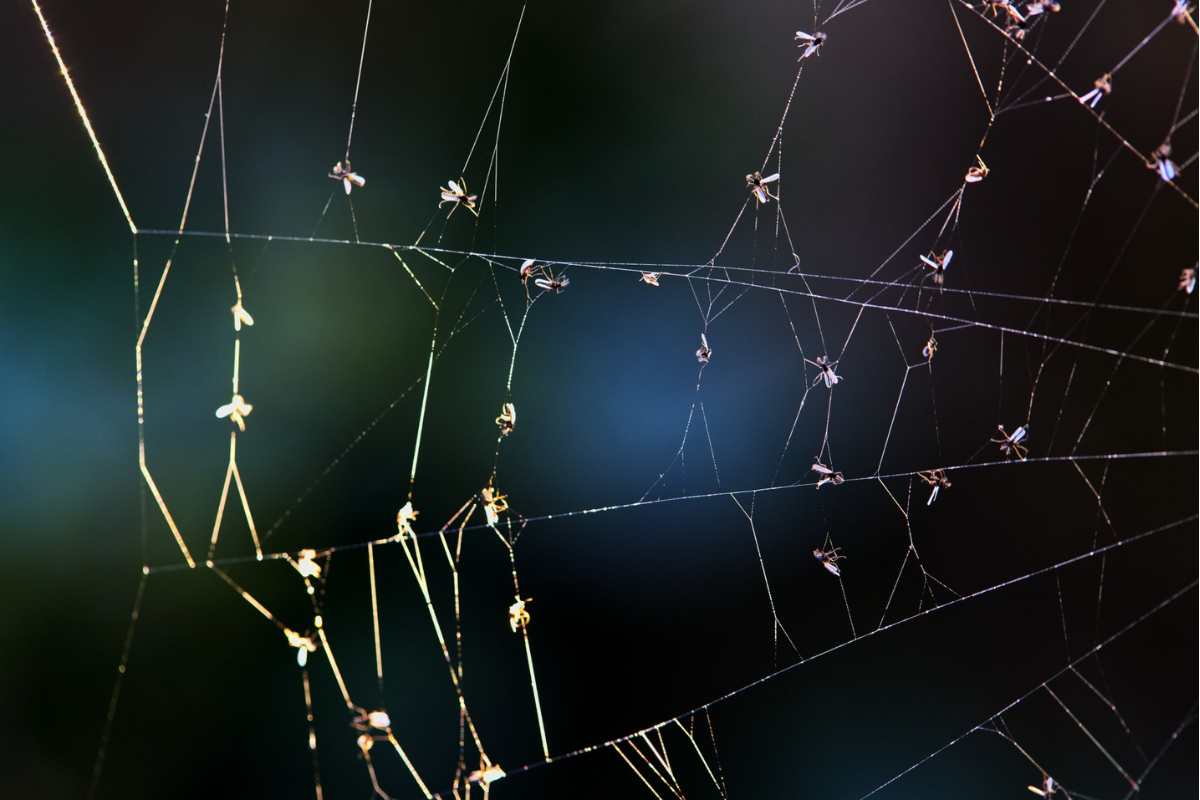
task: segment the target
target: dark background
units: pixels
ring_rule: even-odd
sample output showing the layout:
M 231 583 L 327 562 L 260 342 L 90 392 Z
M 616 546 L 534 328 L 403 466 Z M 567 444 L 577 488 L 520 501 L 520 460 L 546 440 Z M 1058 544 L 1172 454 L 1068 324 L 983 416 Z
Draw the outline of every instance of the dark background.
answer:
M 964 596 L 1196 513 L 1195 456 L 1038 463 L 951 471 L 954 486 L 926 508 L 927 489 L 906 477 L 812 490 L 809 468 L 827 429 L 835 466 L 851 478 L 998 461 L 994 426 L 1029 423 L 1031 457 L 1196 450 L 1196 374 L 979 328 L 942 332 L 932 369 L 912 368 L 936 318 L 867 311 L 842 303 L 811 300 L 753 289 L 707 327 L 714 354 L 696 394 L 699 301 L 722 285 L 667 277 L 653 290 L 628 271 L 571 267 L 566 292 L 536 300 L 518 350 L 513 388 L 519 427 L 501 446 L 495 479 L 516 512 L 530 518 L 638 501 L 734 490 L 753 518 L 779 617 L 806 658 L 851 638 L 841 591 L 810 554 L 829 534 L 845 554 L 843 581 L 858 635 L 952 597 L 903 562 L 910 535 L 929 574 Z M 368 184 L 352 196 L 363 241 L 428 244 L 558 261 L 707 263 L 747 197 L 742 175 L 760 167 L 795 77 L 794 29 L 812 30 L 812 10 L 800 4 L 530 4 L 514 54 L 499 147 L 499 203 L 488 193 L 480 217 L 435 215 L 438 186 L 458 176 L 510 47 L 519 4 L 374 5 L 352 155 Z M 31 9 L 17 2 L 0 9 L 0 150 L 9 166 L 0 199 L 0 494 L 4 607 L 0 657 L 0 780 L 11 797 L 86 797 L 142 565 L 177 565 L 180 554 L 151 499 L 142 522 L 137 462 L 132 241 Z M 991 716 L 1196 579 L 1195 521 L 854 642 L 710 708 L 721 769 L 731 796 L 860 797 Z M 530 522 L 515 548 L 552 755 L 603 742 L 688 711 L 798 660 L 774 629 L 747 517 L 724 495 Z M 423 376 L 435 317 L 394 256 L 380 248 L 241 240 L 231 250 L 256 325 L 243 334 L 242 391 L 255 408 L 237 455 L 253 511 L 273 553 L 387 537 L 406 492 Z M 1197 213 L 1070 100 L 1001 113 L 981 151 L 993 173 L 967 189 L 958 228 L 936 240 L 941 215 L 876 276 L 915 285 L 918 252 L 954 247 L 946 288 L 1046 297 L 1096 302 L 1090 311 L 987 296 L 887 290 L 876 301 L 1086 342 L 1196 367 L 1196 319 L 1108 310 L 1106 304 L 1195 310 L 1174 283 L 1196 259 Z M 829 44 L 806 65 L 784 130 L 780 190 L 792 240 L 805 273 L 865 279 L 958 187 L 987 127 L 987 112 L 946 4 L 874 0 L 828 23 Z M 97 797 L 312 796 L 300 672 L 281 635 L 206 569 L 150 575 Z M 365 8 L 234 2 L 222 76 L 231 229 L 254 232 L 353 239 L 349 206 L 324 173 L 343 155 Z M 177 227 L 215 75 L 223 4 L 51 3 L 44 9 L 139 228 Z M 230 353 L 231 255 L 221 239 L 183 239 L 145 345 L 147 461 L 193 553 L 205 553 L 225 467 Z M 444 307 L 415 495 L 419 531 L 434 531 L 488 481 L 511 350 L 497 291 L 515 326 L 526 299 L 513 272 L 454 257 L 453 273 L 413 253 L 405 259 Z M 377 548 L 386 692 L 376 687 L 365 551 L 336 552 L 323 590 L 326 627 L 355 701 L 389 709 L 400 739 L 434 791 L 448 789 L 457 757 L 457 707 L 422 601 L 400 550 Z M 609 797 L 648 792 L 609 749 L 514 774 L 541 757 L 521 646 L 505 621 L 512 588 L 506 551 L 489 530 L 467 531 L 462 570 L 467 698 L 491 758 L 509 771 L 497 797 Z M 1193 590 L 1078 667 L 1114 703 L 1132 734 L 1078 677 L 1050 686 L 1111 755 L 1136 777 L 1197 703 L 1196 597 Z M 1120 71 L 1100 110 L 1144 154 L 1163 140 L 1183 86 L 1183 114 L 1195 107 L 1195 35 L 1173 23 Z M 882 797 L 1023 797 L 1041 773 L 997 734 L 978 731 L 882 791 Z M 1123 797 L 1128 785 L 1044 690 L 1003 716 L 1011 737 L 1074 794 Z M 1082 94 L 1168 13 L 1168 0 L 1105 5 L 1058 73 Z M 372 791 L 332 675 L 318 653 L 310 664 L 325 796 L 366 798 Z M 736 279 L 801 292 L 773 209 L 750 206 L 718 262 Z M 286 563 L 239 561 L 226 570 L 292 627 L 311 616 L 299 578 Z M 1142 789 L 1145 797 L 1196 796 L 1195 724 L 1159 760 Z M 201 162 L 188 229 L 223 229 L 216 117 Z M 1029 44 L 1053 65 L 1095 5 L 1070 1 Z M 984 84 L 994 96 L 1002 55 L 1000 35 L 958 9 Z M 783 446 L 813 371 L 804 371 L 803 355 L 841 354 L 842 385 L 810 392 L 789 446 Z M 136 236 L 143 314 L 174 239 Z M 678 728 L 666 740 L 688 796 L 717 796 Z M 452 630 L 450 582 L 436 538 L 422 544 L 444 630 Z M 1017 59 L 1006 66 L 1006 98 L 1057 93 Z M 234 497 L 217 555 L 235 559 L 253 552 Z M 417 796 L 398 759 L 377 748 L 375 764 L 389 794 Z M 495 138 L 494 110 L 464 178 L 480 191 Z M 1173 136 L 1178 162 L 1196 152 L 1195 120 Z M 815 294 L 845 297 L 855 284 L 810 278 Z M 697 736 L 715 768 L 703 713 Z M 671 464 L 696 399 L 683 457 Z M 1195 197 L 1195 166 L 1178 183 Z M 378 420 L 326 477 L 324 470 Z

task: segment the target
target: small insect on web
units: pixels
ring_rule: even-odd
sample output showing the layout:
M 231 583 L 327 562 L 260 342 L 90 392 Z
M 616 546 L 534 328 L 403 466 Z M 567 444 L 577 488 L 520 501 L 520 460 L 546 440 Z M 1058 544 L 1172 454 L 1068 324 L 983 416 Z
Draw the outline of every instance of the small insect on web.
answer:
M 778 200 L 777 196 L 770 193 L 766 185 L 777 181 L 781 178 L 778 173 L 763 177 L 758 171 L 746 175 L 747 186 L 751 188 L 752 193 L 759 204 L 767 204 L 772 199 Z
M 919 257 L 923 265 L 931 270 L 922 280 L 931 279 L 936 286 L 942 287 L 944 283 L 945 274 L 954 254 L 954 250 L 945 250 L 939 255 L 932 252 L 927 255 L 920 255 Z
M 1006 433 L 1003 426 L 998 426 L 1000 438 L 993 438 L 989 441 L 1000 445 L 1000 450 L 1005 456 L 1014 457 L 1024 461 L 1027 455 L 1027 446 L 1020 443 L 1027 437 L 1027 426 L 1019 426 L 1011 435 Z
M 478 218 L 478 212 L 476 208 L 477 195 L 469 194 L 466 187 L 465 179 L 460 178 L 459 182 L 452 180 L 447 181 L 449 188 L 440 187 L 441 200 L 438 207 L 451 202 L 453 206 L 447 216 L 448 219 L 460 205 L 465 207 Z
M 344 160 L 346 161 L 336 163 L 328 177 L 342 181 L 346 195 L 350 195 L 354 185 L 361 187 L 365 185 L 365 178 L 352 171 L 349 159 Z
M 825 484 L 839 485 L 844 482 L 844 477 L 842 473 L 831 469 L 818 460 L 812 465 L 811 470 L 820 476 L 815 488 L 819 489 Z
M 1080 102 L 1085 104 L 1094 109 L 1103 98 L 1112 92 L 1112 74 L 1106 73 L 1094 81 L 1094 88 L 1080 97 Z
M 813 34 L 809 34 L 802 31 L 796 31 L 795 36 L 795 41 L 800 42 L 799 46 L 804 48 L 804 49 L 798 60 L 803 60 L 807 58 L 811 55 L 819 55 L 819 51 L 828 38 L 824 32 L 817 32 Z
M 819 356 L 815 361 L 804 358 L 806 362 L 817 367 L 820 372 L 812 384 L 815 385 L 823 380 L 827 388 L 831 388 L 845 378 L 834 371 L 839 361 L 832 361 L 826 356 Z
M 927 506 L 931 505 L 937 498 L 940 489 L 946 488 L 950 488 L 951 484 L 943 469 L 937 469 L 918 473 L 918 477 L 927 485 L 932 486 L 932 490 L 927 502 Z

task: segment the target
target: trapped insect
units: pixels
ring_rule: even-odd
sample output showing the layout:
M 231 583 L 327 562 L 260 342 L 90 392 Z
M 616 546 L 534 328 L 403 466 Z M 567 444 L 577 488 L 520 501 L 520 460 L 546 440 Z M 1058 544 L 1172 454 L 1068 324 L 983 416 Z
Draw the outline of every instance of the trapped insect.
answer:
M 817 32 L 811 35 L 798 30 L 795 34 L 795 41 L 800 42 L 800 46 L 805 48 L 798 60 L 802 60 L 812 55 L 819 55 L 819 50 L 827 40 L 827 36 L 822 32 Z
M 519 272 L 519 276 L 523 284 L 527 284 L 528 280 L 535 274 L 535 259 L 528 259 L 521 265 Z
M 468 195 L 465 179 L 460 178 L 461 185 L 453 180 L 448 181 L 449 188 L 440 187 L 441 197 L 439 208 L 446 203 L 454 203 L 453 207 L 447 216 L 448 219 L 460 205 L 465 207 L 478 217 L 476 206 L 477 195 Z
M 1095 108 L 1102 98 L 1112 92 L 1112 74 L 1106 73 L 1094 81 L 1094 88 L 1084 95 L 1079 98 L 1081 103 L 1087 104 L 1090 108 Z
M 468 779 L 469 783 L 477 783 L 482 784 L 486 788 L 490 783 L 505 777 L 506 773 L 497 764 L 485 764 L 481 763 L 481 769 L 472 771 L 469 775 Z
M 1028 447 L 1019 443 L 1027 437 L 1027 426 L 1019 426 L 1011 435 L 1006 433 L 1002 426 L 997 426 L 1002 438 L 989 440 L 993 443 L 999 444 L 1003 454 L 1010 457 L 1014 456 L 1025 461 Z
M 320 577 L 322 570 L 321 566 L 314 561 L 317 555 L 316 550 L 308 549 L 299 551 L 298 558 L 291 563 L 302 577 Z
M 700 337 L 701 346 L 696 352 L 696 356 L 698 361 L 703 364 L 708 364 L 712 351 L 708 345 L 705 334 L 703 332 Z
M 810 469 L 821 476 L 816 485 L 817 489 L 828 483 L 835 485 L 839 485 L 845 481 L 842 473 L 833 470 L 817 460 Z
M 1170 142 L 1166 141 L 1155 150 L 1151 155 L 1152 160 L 1145 162 L 1148 168 L 1156 170 L 1163 181 L 1172 181 L 1177 175 L 1177 167 L 1169 157 L 1171 155 L 1172 149 Z
M 939 345 L 933 335 L 931 335 L 922 350 L 922 355 L 927 359 L 931 359 L 936 352 Z
M 494 421 L 499 427 L 501 434 L 505 436 L 512 432 L 515 428 L 515 421 L 516 417 L 515 406 L 513 403 L 507 403 L 502 406 L 502 412 Z
M 534 283 L 537 287 L 547 291 L 553 291 L 558 294 L 569 285 L 569 279 L 564 275 L 553 276 L 548 270 L 544 273 L 546 277 L 535 279 Z
M 943 469 L 937 469 L 918 473 L 918 476 L 924 483 L 933 487 L 931 494 L 927 502 L 928 507 L 936 500 L 939 490 L 943 488 L 950 488 L 951 484 Z
M 235 394 L 230 403 L 219 407 L 216 411 L 216 416 L 219 418 L 229 417 L 238 427 L 243 433 L 246 429 L 244 419 L 251 413 L 253 406 L 245 402 L 244 398 L 239 394 Z
M 530 621 L 530 615 L 526 608 L 526 603 L 531 601 L 532 598 L 521 599 L 518 595 L 515 602 L 509 607 L 510 625 L 513 632 L 517 631 L 518 627 L 524 628 Z
M 1040 788 L 1031 785 L 1027 786 L 1030 791 L 1040 796 L 1048 798 L 1059 790 L 1053 777 L 1046 775 L 1043 780 L 1042 787 Z
M 759 204 L 765 204 L 771 199 L 779 200 L 776 195 L 772 195 L 766 187 L 766 184 L 778 181 L 781 176 L 777 173 L 763 178 L 760 172 L 756 172 L 746 175 L 746 179 L 747 183 Z
M 966 174 L 965 179 L 966 183 L 975 183 L 981 181 L 989 175 L 989 169 L 977 153 L 977 165 L 970 168 Z
M 361 187 L 365 185 L 365 178 L 351 171 L 351 165 L 349 159 L 343 162 L 339 162 L 333 167 L 332 172 L 327 176 L 333 179 L 342 181 L 346 195 L 350 194 L 354 185 Z
M 819 549 L 814 549 L 813 554 L 823 567 L 832 574 L 840 577 L 840 570 L 836 562 L 844 558 L 839 552 L 839 548 L 831 547 L 827 550 Z
M 297 648 L 297 661 L 300 667 L 304 667 L 307 663 L 308 653 L 315 652 L 316 646 L 310 637 L 303 636 L 285 627 L 284 632 L 287 638 L 289 646 Z
M 651 286 L 658 287 L 662 273 L 656 272 L 642 272 L 639 280 Z
M 488 525 L 493 527 L 498 524 L 500 513 L 508 510 L 508 505 L 506 501 L 507 496 L 499 494 L 493 487 L 488 486 L 481 491 L 480 496 L 483 502 L 483 507 L 486 519 Z
M 834 372 L 838 361 L 830 361 L 827 356 L 820 356 L 814 361 L 804 358 L 806 362 L 817 367 L 821 371 L 813 383 L 814 387 L 819 381 L 824 380 L 826 387 L 830 388 L 845 378 L 839 375 Z
M 1028 19 L 1038 15 L 1046 13 L 1054 13 L 1060 11 L 1061 7 L 1057 0 L 1038 0 L 1026 4 L 1026 13 Z
M 1009 0 L 985 0 L 983 6 L 985 10 L 990 10 L 994 16 L 999 17 L 1002 15 L 1008 20 L 1013 23 L 1025 23 L 1026 19 Z
M 247 313 L 242 305 L 240 298 L 239 301 L 231 308 L 234 318 L 234 326 L 236 331 L 240 331 L 243 324 L 249 326 L 253 326 L 254 322 L 251 316 Z
M 937 255 L 931 251 L 928 255 L 921 255 L 920 259 L 926 267 L 930 268 L 932 272 L 926 274 L 924 279 L 932 278 L 934 284 L 940 288 L 944 282 L 945 273 L 953 256 L 954 250 L 945 250 L 941 255 Z
M 1181 271 L 1178 288 L 1183 290 L 1190 295 L 1195 291 L 1197 277 L 1195 268 L 1186 268 Z
M 355 707 L 357 714 L 350 724 L 357 730 L 362 731 L 368 731 L 373 728 L 381 730 L 388 730 L 391 726 L 390 716 L 385 711 L 379 710 L 368 712 L 361 708 Z

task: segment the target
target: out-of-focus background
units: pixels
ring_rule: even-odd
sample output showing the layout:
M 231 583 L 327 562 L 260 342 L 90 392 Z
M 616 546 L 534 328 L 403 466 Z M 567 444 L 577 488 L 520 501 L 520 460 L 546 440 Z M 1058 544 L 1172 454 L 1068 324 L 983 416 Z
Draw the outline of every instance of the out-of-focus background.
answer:
M 715 782 L 678 726 L 663 734 L 682 795 L 862 797 L 950 742 L 958 742 L 881 791 L 879 797 L 1022 797 L 1049 772 L 1074 796 L 1121 797 L 1145 773 L 1144 797 L 1196 794 L 1196 312 L 1178 277 L 1197 262 L 1195 32 L 1168 19 L 1172 2 L 1075 2 L 1034 21 L 1024 43 L 1078 95 L 1119 64 L 1099 122 L 1026 59 L 981 15 L 958 3 L 877 1 L 816 9 L 828 41 L 797 78 L 795 30 L 814 31 L 813 7 L 790 3 L 536 4 L 515 3 L 374 5 L 361 76 L 351 161 L 368 182 L 348 199 L 325 174 L 344 156 L 367 5 L 231 3 L 220 86 L 230 229 L 240 233 L 422 245 L 507 256 L 497 260 L 349 245 L 130 234 L 29 4 L 0 9 L 0 144 L 9 176 L 0 190 L 0 587 L 0 777 L 10 797 L 305 797 L 315 790 L 300 670 L 283 636 L 206 568 L 189 571 L 139 473 L 134 343 L 168 257 L 172 265 L 143 347 L 146 461 L 191 551 L 204 561 L 227 464 L 229 422 L 213 415 L 231 394 L 233 265 L 256 325 L 241 332 L 241 391 L 253 406 L 237 462 L 266 552 L 326 549 L 390 536 L 406 498 L 430 344 L 437 341 L 414 495 L 420 533 L 437 531 L 494 476 L 514 515 L 530 518 L 514 549 L 552 757 L 651 727 L 815 655 L 824 654 L 681 721 L 693 731 Z M 178 228 L 214 85 L 225 5 L 47 2 L 42 6 L 139 230 Z M 334 551 L 319 591 L 325 625 L 351 696 L 367 709 L 387 707 L 397 736 L 433 791 L 449 791 L 459 753 L 458 703 L 409 564 L 397 544 L 375 548 L 384 686 L 377 685 L 366 549 Z M 463 687 L 488 755 L 509 772 L 496 797 L 650 796 L 612 747 L 520 771 L 543 760 L 523 647 L 507 622 L 513 591 L 508 551 L 475 512 L 460 563 Z M 333 674 L 321 652 L 309 660 L 322 787 L 328 797 L 370 797 L 371 782 Z M 227 574 L 298 631 L 313 617 L 301 578 L 281 559 L 258 564 L 233 490 L 216 552 Z M 224 231 L 221 121 L 214 112 L 197 173 L 186 229 Z M 552 262 L 571 284 L 530 307 L 514 270 L 525 257 Z M 143 565 L 151 567 L 98 782 L 93 774 Z M 452 584 L 440 542 L 421 544 L 442 629 L 454 631 Z M 1183 197 L 1125 148 L 1108 126 L 1144 155 L 1170 135 Z M 390 796 L 420 796 L 395 752 L 377 745 L 372 763 Z M 781 172 L 779 203 L 747 206 L 744 174 Z M 1008 465 L 990 437 L 1025 424 L 1031 462 Z M 464 177 L 481 211 L 437 209 L 438 187 Z M 954 249 L 942 294 L 922 274 L 918 254 Z M 836 357 L 845 380 L 829 392 L 803 358 Z M 933 504 L 914 472 L 940 467 L 953 482 Z M 518 407 L 518 428 L 497 447 L 496 413 L 507 399 Z M 830 538 L 843 554 L 840 583 L 812 557 Z M 946 207 L 979 152 L 990 173 Z M 814 491 L 815 456 L 849 479 Z M 627 264 L 672 264 L 655 289 Z M 694 354 L 703 330 L 714 354 L 702 373 Z M 930 366 L 920 352 L 932 332 L 939 346 Z M 672 790 L 636 761 L 661 797 Z M 1097 556 L 1088 552 L 1162 529 Z

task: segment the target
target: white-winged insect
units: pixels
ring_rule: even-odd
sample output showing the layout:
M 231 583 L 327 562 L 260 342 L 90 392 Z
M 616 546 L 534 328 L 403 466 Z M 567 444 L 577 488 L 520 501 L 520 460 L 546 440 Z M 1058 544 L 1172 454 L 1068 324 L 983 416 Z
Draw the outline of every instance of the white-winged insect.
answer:
M 802 60 L 812 55 L 819 55 L 819 50 L 827 40 L 827 36 L 822 32 L 817 32 L 813 34 L 809 34 L 802 31 L 796 31 L 795 36 L 795 41 L 799 42 L 804 49 L 798 60 Z
M 300 667 L 304 667 L 307 663 L 308 653 L 316 651 L 316 646 L 310 637 L 303 636 L 285 627 L 284 632 L 287 638 L 289 646 L 297 648 L 297 661 Z
M 1049 798 L 1058 791 L 1058 787 L 1053 777 L 1045 774 L 1041 788 L 1030 785 L 1026 786 L 1030 791 L 1045 798 Z
M 1055 0 L 1034 0 L 1034 2 L 1030 2 L 1026 4 L 1026 15 L 1028 18 L 1047 13 L 1055 13 L 1061 10 L 1060 3 Z
M 523 284 L 527 286 L 528 281 L 537 271 L 535 268 L 535 259 L 527 259 L 521 266 L 519 272 L 519 276 Z
M 922 350 L 922 355 L 927 359 L 932 359 L 938 348 L 938 344 L 932 333 Z
M 830 361 L 827 356 L 820 356 L 815 361 L 805 358 L 804 361 L 818 368 L 820 371 L 813 383 L 814 387 L 819 382 L 823 380 L 828 389 L 845 378 L 835 373 L 835 369 L 839 361 Z
M 497 764 L 487 764 L 481 761 L 481 768 L 473 771 L 469 774 L 468 779 L 469 783 L 477 783 L 482 784 L 486 788 L 490 783 L 505 777 L 506 773 Z
M 448 219 L 461 204 L 478 217 L 478 212 L 475 207 L 478 196 L 468 194 L 465 179 L 460 178 L 460 182 L 448 181 L 449 188 L 439 187 L 442 199 L 439 203 L 439 208 L 446 203 L 454 203 L 453 207 L 447 216 Z
M 299 552 L 298 557 L 291 563 L 302 577 L 312 577 L 319 578 L 322 572 L 322 567 L 314 561 L 317 555 L 316 550 L 308 549 L 304 549 Z
M 1166 141 L 1151 154 L 1151 160 L 1145 162 L 1148 168 L 1156 170 L 1163 181 L 1172 181 L 1176 176 L 1178 171 L 1177 167 L 1170 158 L 1172 148 L 1169 141 Z
M 489 485 L 480 492 L 487 524 L 493 527 L 499 523 L 500 519 L 500 513 L 508 510 L 507 500 L 506 502 L 507 495 L 500 495 L 493 487 Z
M 414 509 L 411 501 L 408 501 L 399 511 L 397 515 L 398 537 L 402 540 L 416 536 L 412 524 L 419 512 Z
M 659 272 L 642 272 L 639 280 L 647 284 L 655 287 L 659 287 L 659 280 L 663 274 Z
M 239 394 L 235 394 L 232 398 L 230 403 L 219 407 L 216 411 L 216 416 L 219 418 L 229 417 L 238 427 L 240 431 L 245 432 L 245 424 L 244 419 L 251 413 L 253 406 L 245 402 L 244 398 Z
M 1026 19 L 1009 0 L 985 0 L 984 4 L 988 10 L 990 10 L 994 16 L 998 17 L 1004 15 L 1007 20 L 1012 23 L 1025 23 Z
M 1027 446 L 1019 443 L 1027 437 L 1027 426 L 1019 426 L 1010 436 L 1001 425 L 997 427 L 1002 438 L 991 438 L 991 442 L 1000 445 L 1000 449 L 1004 455 L 1011 457 L 1015 456 L 1024 462 L 1027 452 Z
M 234 323 L 235 331 L 240 331 L 243 324 L 249 326 L 253 326 L 254 322 L 252 317 L 245 310 L 240 299 L 231 309 L 234 319 Z
M 1194 29 L 1196 25 L 1192 17 L 1192 13 L 1195 7 L 1187 0 L 1175 0 L 1171 15 L 1178 23 L 1186 25 L 1190 24 Z
M 519 627 L 523 628 L 529 624 L 530 620 L 530 615 L 526 607 L 526 603 L 530 602 L 532 598 L 521 599 L 518 595 L 515 602 L 509 607 L 510 622 L 510 626 L 513 632 L 516 632 Z
M 966 174 L 965 179 L 966 183 L 975 183 L 981 181 L 989 175 L 989 169 L 977 153 L 977 165 L 970 168 Z
M 1181 271 L 1179 279 L 1178 288 L 1183 290 L 1190 295 L 1195 291 L 1197 276 L 1195 268 L 1186 268 Z
M 1102 98 L 1112 92 L 1112 77 L 1110 73 L 1106 73 L 1094 81 L 1094 88 L 1084 95 L 1079 98 L 1081 103 L 1087 104 L 1090 108 L 1095 108 Z
M 695 353 L 698 361 L 703 364 L 707 364 L 709 361 L 712 354 L 712 350 L 708 345 L 706 337 L 703 332 L 700 336 L 701 346 Z
M 814 472 L 821 476 L 816 485 L 817 490 L 826 484 L 839 485 L 845 481 L 842 472 L 835 471 L 816 460 L 811 469 Z
M 937 469 L 918 473 L 918 476 L 925 484 L 933 487 L 931 494 L 927 502 L 927 506 L 930 506 L 936 499 L 941 488 L 950 488 L 951 484 L 943 469 Z
M 923 280 L 931 278 L 936 286 L 942 287 L 944 282 L 945 273 L 950 263 L 953 256 L 953 250 L 945 250 L 939 256 L 931 251 L 928 255 L 921 255 L 919 258 L 924 265 L 932 270 L 931 272 L 926 274 Z
M 365 178 L 352 171 L 349 159 L 342 162 L 338 162 L 334 167 L 328 177 L 333 179 L 342 181 L 346 195 L 350 194 L 354 185 L 361 187 L 365 185 Z
M 567 287 L 571 281 L 563 274 L 556 276 L 549 272 L 548 268 L 543 267 L 545 277 L 538 278 L 534 280 L 535 285 L 545 291 L 553 291 L 557 294 Z
M 813 554 L 823 567 L 832 574 L 840 577 L 840 570 L 836 562 L 844 558 L 839 552 L 838 548 L 830 546 L 828 549 L 814 549 Z
M 391 727 L 391 721 L 389 716 L 386 711 L 379 710 L 368 712 L 361 708 L 355 707 L 357 714 L 351 723 L 352 727 L 360 731 L 368 731 L 372 729 L 387 730 Z
M 746 175 L 747 186 L 751 188 L 752 192 L 759 204 L 766 204 L 771 199 L 779 200 L 777 196 L 770 193 L 770 191 L 766 188 L 766 184 L 772 183 L 778 181 L 781 176 L 777 173 L 764 177 L 757 171 Z
M 516 417 L 515 406 L 513 403 L 505 403 L 502 407 L 501 414 L 494 420 L 498 426 L 502 435 L 506 436 L 514 430 Z

